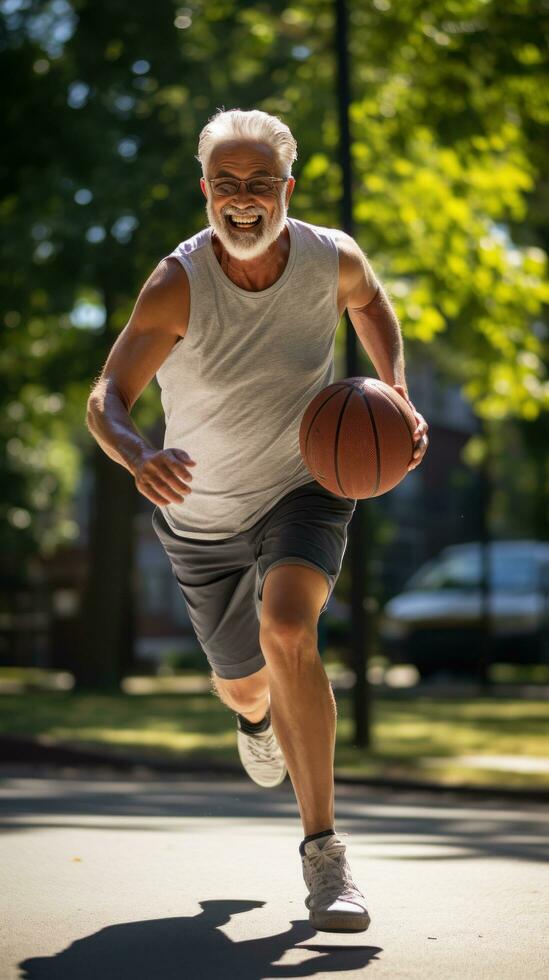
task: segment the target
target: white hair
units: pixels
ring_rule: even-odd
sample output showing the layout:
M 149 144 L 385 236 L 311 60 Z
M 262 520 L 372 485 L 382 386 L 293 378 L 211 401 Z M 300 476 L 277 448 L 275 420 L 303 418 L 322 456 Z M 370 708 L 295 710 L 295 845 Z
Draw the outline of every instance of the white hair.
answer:
M 205 177 L 211 154 L 217 144 L 229 140 L 237 139 L 267 143 L 274 149 L 283 176 L 290 176 L 292 163 L 297 157 L 297 143 L 288 126 L 277 117 L 257 109 L 246 111 L 238 109 L 225 110 L 220 108 L 215 115 L 211 117 L 200 133 L 196 158 L 201 164 L 203 173 Z

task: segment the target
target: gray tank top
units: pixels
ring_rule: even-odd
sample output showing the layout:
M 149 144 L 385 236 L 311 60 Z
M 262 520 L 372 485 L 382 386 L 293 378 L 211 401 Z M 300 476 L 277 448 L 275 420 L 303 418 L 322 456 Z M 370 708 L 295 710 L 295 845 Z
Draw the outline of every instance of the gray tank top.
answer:
M 190 282 L 190 316 L 186 335 L 176 343 L 157 372 L 166 423 L 164 447 L 184 449 L 197 464 L 193 467 L 192 491 L 182 502 L 159 507 L 174 534 L 189 538 L 224 539 L 250 528 L 286 493 L 314 479 L 301 458 L 298 435 L 301 418 L 311 399 L 334 379 L 334 344 L 339 318 L 337 304 L 339 262 L 333 230 L 287 217 L 290 240 L 289 258 L 281 277 L 267 289 L 255 292 L 244 290 L 232 282 L 222 270 L 211 243 L 212 229 L 208 227 L 182 243 L 170 254 L 182 264 Z

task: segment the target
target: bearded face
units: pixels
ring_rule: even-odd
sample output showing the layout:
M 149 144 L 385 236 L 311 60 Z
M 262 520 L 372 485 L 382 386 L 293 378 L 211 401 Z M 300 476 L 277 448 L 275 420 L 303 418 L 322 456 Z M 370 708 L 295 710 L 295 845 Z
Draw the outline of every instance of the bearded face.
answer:
M 284 192 L 276 191 L 276 199 L 271 212 L 259 202 L 244 208 L 237 207 L 233 204 L 225 204 L 218 209 L 213 202 L 213 195 L 209 196 L 206 203 L 206 210 L 209 223 L 215 233 L 228 253 L 240 260 L 255 259 L 266 251 L 277 239 L 284 229 L 287 213 L 284 198 Z
M 219 197 L 213 194 L 212 185 L 203 180 L 201 184 L 206 197 L 206 211 L 209 224 L 227 252 L 238 260 L 251 260 L 263 255 L 284 231 L 288 210 L 288 183 L 275 183 L 273 192 L 267 195 L 253 195 L 241 184 L 239 191 L 231 197 Z M 237 176 L 243 180 L 254 176 L 265 175 L 278 176 L 278 162 L 273 148 L 266 144 L 241 141 L 230 141 L 215 148 L 211 155 L 208 171 L 210 177 Z M 294 182 L 290 177 L 291 191 Z

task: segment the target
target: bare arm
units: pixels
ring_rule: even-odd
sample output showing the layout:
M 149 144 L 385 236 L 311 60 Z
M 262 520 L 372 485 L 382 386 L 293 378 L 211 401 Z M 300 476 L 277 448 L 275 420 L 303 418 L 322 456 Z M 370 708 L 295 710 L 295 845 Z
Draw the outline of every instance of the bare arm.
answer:
M 127 468 L 133 475 L 137 465 L 147 452 L 154 450 L 134 425 L 125 402 L 113 383 L 103 377 L 96 384 L 93 390 L 93 400 L 88 401 L 87 412 L 87 425 L 92 435 L 103 450 L 111 459 Z
M 143 287 L 129 321 L 112 347 L 98 380 L 94 385 L 87 403 L 87 426 L 98 443 L 109 457 L 127 468 L 135 478 L 138 489 L 157 505 L 178 501 L 191 490 L 183 481 L 192 478 L 186 464 L 194 465 L 185 450 L 175 449 L 157 450 L 149 444 L 137 429 L 130 416 L 131 409 L 175 344 L 186 333 L 189 311 L 189 289 L 187 276 L 179 264 L 164 259 Z
M 413 435 L 415 449 L 408 468 L 413 469 L 421 462 L 428 445 L 428 424 L 410 401 L 405 376 L 405 365 L 402 336 L 398 320 L 382 287 L 377 280 L 366 257 L 356 242 L 349 236 L 340 231 L 337 243 L 340 263 L 340 276 L 339 291 L 344 300 L 352 323 L 364 349 L 372 361 L 380 379 L 396 389 L 409 403 L 415 414 L 417 427 Z
M 364 253 L 350 236 L 340 232 L 338 247 L 340 259 L 340 291 L 344 297 L 349 316 L 364 349 L 370 358 L 380 379 L 392 386 L 399 384 L 408 396 L 405 378 L 405 364 L 402 337 L 398 320 L 382 287 L 377 281 L 373 271 Z

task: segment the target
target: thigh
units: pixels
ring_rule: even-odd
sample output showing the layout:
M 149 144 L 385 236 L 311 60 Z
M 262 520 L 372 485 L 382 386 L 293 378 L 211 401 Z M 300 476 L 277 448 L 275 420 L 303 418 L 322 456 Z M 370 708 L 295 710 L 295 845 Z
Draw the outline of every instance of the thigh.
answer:
M 245 677 L 259 670 L 265 663 L 259 641 L 259 622 L 255 602 L 256 567 L 254 550 L 247 533 L 220 540 L 181 538 L 171 530 L 159 508 L 155 508 L 152 518 L 153 527 L 169 559 L 188 611 L 195 634 L 216 676 L 228 679 Z
M 257 599 L 262 605 L 264 584 L 268 574 L 279 566 L 293 564 L 307 566 L 324 575 L 327 587 L 324 591 L 325 598 L 319 614 L 325 611 L 340 572 L 347 543 L 347 528 L 356 507 L 356 500 L 338 497 L 323 487 L 316 481 L 312 481 L 287 494 L 269 513 L 262 530 L 257 563 Z M 315 586 L 314 577 L 300 576 L 298 580 L 306 590 L 318 595 L 318 580 Z

